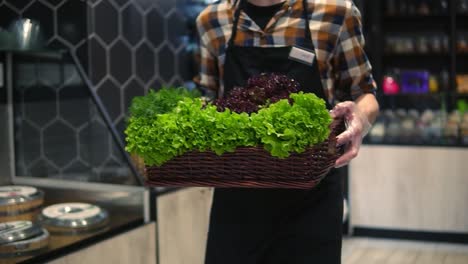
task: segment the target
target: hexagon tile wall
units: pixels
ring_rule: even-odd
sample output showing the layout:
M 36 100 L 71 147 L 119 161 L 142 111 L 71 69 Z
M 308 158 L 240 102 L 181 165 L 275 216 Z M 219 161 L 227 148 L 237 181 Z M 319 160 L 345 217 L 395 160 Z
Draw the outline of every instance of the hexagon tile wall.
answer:
M 0 27 L 6 28 L 16 19 L 20 17 L 35 19 L 40 22 L 49 48 L 66 48 L 77 54 L 89 77 L 115 125 L 122 136 L 129 105 L 133 97 L 145 94 L 149 88 L 158 88 L 164 85 L 180 85 L 191 79 L 190 60 L 187 41 L 189 32 L 187 18 L 184 14 L 184 5 L 191 0 L 52 0 L 0 0 Z M 57 109 L 61 109 L 58 120 L 54 121 L 57 115 L 54 109 L 43 108 L 40 115 L 33 109 L 24 109 L 21 117 L 35 122 L 24 122 L 21 129 L 28 135 L 42 138 L 38 143 L 25 139 L 24 146 L 29 148 L 23 159 L 26 163 L 33 160 L 42 169 L 46 168 L 50 172 L 64 173 L 63 165 L 70 167 L 70 161 L 75 161 L 70 168 L 82 169 L 90 164 L 86 159 L 80 156 L 81 141 L 86 139 L 86 129 L 81 126 L 99 127 L 103 122 L 81 124 L 78 116 L 67 118 L 64 113 L 70 109 L 68 100 L 72 95 L 67 95 L 67 89 L 56 91 L 46 85 L 36 89 L 26 89 L 17 96 L 32 97 L 47 97 L 47 100 L 56 100 Z M 42 157 L 56 155 L 55 151 L 47 146 L 48 142 L 58 140 L 53 136 L 57 131 L 76 142 L 77 147 L 65 155 L 52 159 L 54 166 L 50 166 Z M 108 162 L 119 162 L 114 157 Z M 22 164 L 30 169 L 31 164 Z M 88 115 L 93 112 L 88 110 Z

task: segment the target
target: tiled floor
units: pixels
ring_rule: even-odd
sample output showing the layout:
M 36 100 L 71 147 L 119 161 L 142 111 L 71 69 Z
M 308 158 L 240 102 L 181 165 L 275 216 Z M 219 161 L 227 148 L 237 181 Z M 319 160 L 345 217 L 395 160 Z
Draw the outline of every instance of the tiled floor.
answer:
M 342 258 L 344 264 L 468 264 L 468 245 L 464 245 L 443 243 L 436 243 L 418 242 L 399 240 L 389 240 L 361 238 L 348 238 L 344 240 Z

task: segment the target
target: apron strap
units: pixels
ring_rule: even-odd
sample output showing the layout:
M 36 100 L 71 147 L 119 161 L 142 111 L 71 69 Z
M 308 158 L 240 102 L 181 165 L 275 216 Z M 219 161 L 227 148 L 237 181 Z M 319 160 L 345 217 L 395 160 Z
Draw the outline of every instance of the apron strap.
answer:
M 239 0 L 235 2 L 235 3 L 239 2 L 235 11 L 233 21 L 233 26 L 231 36 L 228 42 L 228 48 L 234 45 L 234 42 L 237 32 L 238 23 L 240 15 L 240 12 L 246 0 Z
M 312 41 L 310 29 L 309 23 L 308 6 L 308 0 L 303 0 L 303 17 L 305 21 L 305 36 L 306 40 Z

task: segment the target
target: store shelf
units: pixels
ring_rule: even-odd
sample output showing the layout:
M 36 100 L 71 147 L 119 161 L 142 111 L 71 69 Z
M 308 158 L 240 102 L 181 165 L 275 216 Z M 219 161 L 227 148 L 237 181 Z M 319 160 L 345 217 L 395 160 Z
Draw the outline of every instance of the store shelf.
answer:
M 419 53 L 413 52 L 415 53 L 387 53 L 382 56 L 382 58 L 385 62 L 389 62 L 404 63 L 412 60 L 412 64 L 428 65 L 432 65 L 436 64 L 440 67 L 440 61 L 444 61 L 448 64 L 450 58 L 450 54 L 446 53 Z
M 401 93 L 397 94 L 382 94 L 382 96 L 389 98 L 395 97 L 393 98 L 406 97 L 419 97 L 417 98 L 426 97 L 439 97 L 444 96 L 447 94 L 445 93 Z
M 382 22 L 383 22 L 382 26 L 384 31 L 395 32 L 401 32 L 414 33 L 415 31 L 422 32 L 428 32 L 447 31 L 450 27 L 451 21 L 450 16 L 442 15 L 431 15 L 427 16 L 417 15 L 415 16 L 403 15 L 401 16 L 385 16 Z
M 423 24 L 421 23 L 437 23 L 444 22 L 448 24 L 450 21 L 450 17 L 447 13 L 447 15 L 385 15 L 384 18 L 384 22 L 387 23 L 402 23 L 406 22 L 417 23 Z

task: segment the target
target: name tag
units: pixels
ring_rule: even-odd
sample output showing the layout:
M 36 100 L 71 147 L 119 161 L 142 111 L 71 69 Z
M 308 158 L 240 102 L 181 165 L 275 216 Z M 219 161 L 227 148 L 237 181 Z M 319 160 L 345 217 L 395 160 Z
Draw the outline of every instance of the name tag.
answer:
M 314 64 L 315 58 L 315 53 L 312 51 L 297 47 L 292 47 L 289 54 L 289 59 L 297 61 L 301 63 L 307 64 L 307 65 L 311 66 Z

